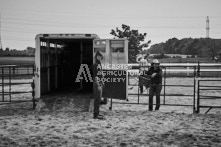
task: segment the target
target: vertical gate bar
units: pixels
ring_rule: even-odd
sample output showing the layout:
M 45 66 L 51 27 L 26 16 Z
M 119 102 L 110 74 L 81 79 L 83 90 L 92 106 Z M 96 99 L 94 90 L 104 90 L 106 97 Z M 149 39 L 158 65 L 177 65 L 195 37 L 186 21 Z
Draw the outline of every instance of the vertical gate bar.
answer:
M 199 105 L 200 101 L 199 103 L 200 96 L 199 95 L 200 84 L 200 80 L 198 80 L 198 83 L 197 88 L 198 86 L 197 95 L 197 113 L 201 112 L 200 111 L 199 108 L 200 110 Z
M 9 67 L 9 92 L 10 102 L 11 104 L 11 67 Z
M 138 105 L 139 103 L 139 96 L 140 92 L 139 94 L 140 88 L 140 77 L 139 79 L 140 73 L 140 68 L 141 68 L 139 63 L 139 70 L 138 83 L 138 87 L 137 85 L 138 89 Z
M 139 96 L 140 98 L 139 90 L 140 86 L 139 88 L 139 76 L 138 78 L 138 87 L 137 85 L 138 89 L 138 105 L 139 103 Z
M 1 86 L 3 89 L 3 80 L 1 79 Z M 1 91 L 2 99 L 3 97 L 3 91 Z M 2 79 L 3 75 L 1 73 L 1 77 Z M 2 69 L 4 67 L 0 67 Z M 2 100 L 1 99 L 1 101 L 2 101 Z
M 165 93 L 166 87 L 166 68 L 165 66 L 164 75 L 164 106 L 165 104 L 165 99 L 166 91 Z
M 2 102 L 4 102 L 4 67 L 2 67 Z
M 140 101 L 140 94 L 139 90 L 140 86 L 139 88 L 139 82 L 138 85 L 138 89 L 137 87 L 138 91 L 138 97 L 137 102 L 139 105 Z

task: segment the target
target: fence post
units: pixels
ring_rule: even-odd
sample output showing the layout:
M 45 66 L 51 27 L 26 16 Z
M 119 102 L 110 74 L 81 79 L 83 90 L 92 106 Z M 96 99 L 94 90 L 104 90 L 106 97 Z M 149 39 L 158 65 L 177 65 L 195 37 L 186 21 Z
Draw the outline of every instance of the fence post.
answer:
M 194 114 L 196 110 L 195 109 L 195 97 L 196 87 L 196 83 L 195 70 L 195 66 L 194 69 L 194 76 L 193 74 L 194 78 L 194 93 L 193 106 L 193 112 Z
M 10 102 L 11 104 L 11 67 L 9 67 L 9 92 Z
M 141 69 L 141 65 L 139 63 L 139 68 L 138 81 L 138 103 L 139 105 L 140 92 L 140 75 Z
M 165 104 L 165 97 L 166 91 L 165 93 L 166 85 L 166 67 L 163 68 L 165 68 L 164 73 L 164 106 Z
M 4 103 L 4 67 L 2 67 L 2 100 Z
M 198 66 L 197 73 L 197 77 L 200 77 L 200 62 L 198 62 Z

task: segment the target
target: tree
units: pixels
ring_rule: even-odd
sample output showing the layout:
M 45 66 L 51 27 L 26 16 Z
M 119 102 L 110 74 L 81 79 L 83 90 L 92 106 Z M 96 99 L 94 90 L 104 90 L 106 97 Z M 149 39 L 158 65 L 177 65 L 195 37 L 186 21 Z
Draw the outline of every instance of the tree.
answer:
M 9 52 L 10 50 L 7 46 L 5 50 L 5 51 Z
M 208 40 L 209 44 L 208 42 L 209 45 L 208 49 L 209 47 L 209 53 L 210 57 L 214 60 L 216 56 L 218 56 L 220 48 L 219 48 L 221 43 L 217 41 L 219 40 L 216 39 L 210 39 Z
M 133 63 L 136 62 L 136 55 L 140 53 L 144 47 L 148 47 L 148 46 L 151 41 L 144 42 L 147 34 L 145 33 L 139 33 L 138 30 L 131 29 L 130 26 L 123 24 L 122 25 L 122 29 L 119 29 L 117 26 L 116 30 L 112 29 L 110 33 L 112 35 L 118 38 L 124 38 L 128 39 L 129 42 L 128 47 L 128 55 L 129 63 Z M 142 43 L 143 42 L 145 43 Z

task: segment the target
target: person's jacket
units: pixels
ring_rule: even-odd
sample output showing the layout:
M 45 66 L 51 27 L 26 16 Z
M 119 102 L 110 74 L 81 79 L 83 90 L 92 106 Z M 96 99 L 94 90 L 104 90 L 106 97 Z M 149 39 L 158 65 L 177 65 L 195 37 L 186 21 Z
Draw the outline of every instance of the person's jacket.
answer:
M 100 62 L 100 61 L 97 60 L 93 65 L 93 81 L 96 82 L 97 85 L 98 83 L 103 85 L 102 86 L 104 85 L 103 79 L 104 77 L 102 71 L 102 66 Z
M 150 83 L 153 84 L 162 84 L 162 70 L 159 66 L 155 71 L 154 68 L 155 67 L 150 67 L 148 71 L 144 71 L 146 72 L 144 74 L 148 75 L 150 78 Z M 156 73 L 156 76 L 152 78 L 151 75 L 154 73 Z

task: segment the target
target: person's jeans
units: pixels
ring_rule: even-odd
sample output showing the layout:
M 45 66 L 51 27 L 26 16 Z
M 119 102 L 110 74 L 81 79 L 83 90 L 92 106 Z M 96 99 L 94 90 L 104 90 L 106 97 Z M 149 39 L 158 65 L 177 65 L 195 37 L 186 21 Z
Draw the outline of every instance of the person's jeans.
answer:
M 96 79 L 93 84 L 93 90 L 94 104 L 94 117 L 97 117 L 99 114 L 99 109 L 101 101 L 102 93 L 102 86 Z
M 153 110 L 153 97 L 155 93 L 156 97 L 156 105 L 155 110 L 159 110 L 160 106 L 160 94 L 162 89 L 162 85 L 160 84 L 152 84 L 150 85 L 149 94 L 149 110 Z

